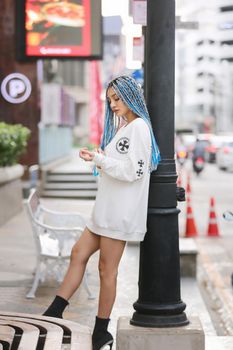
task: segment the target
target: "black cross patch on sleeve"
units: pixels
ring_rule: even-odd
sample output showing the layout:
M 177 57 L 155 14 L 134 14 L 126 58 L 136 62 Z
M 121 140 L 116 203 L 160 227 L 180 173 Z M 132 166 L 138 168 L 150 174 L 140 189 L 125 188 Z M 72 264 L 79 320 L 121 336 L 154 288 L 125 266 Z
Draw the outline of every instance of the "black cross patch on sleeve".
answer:
M 143 175 L 143 171 L 142 170 L 144 166 L 145 162 L 143 160 L 139 160 L 138 162 L 139 168 L 136 172 L 138 178 L 139 178 Z
M 141 161 L 138 161 L 139 167 L 142 168 L 144 164 L 143 160 L 139 160 Z
M 138 177 L 141 177 L 143 174 L 142 170 L 140 169 L 136 172 Z

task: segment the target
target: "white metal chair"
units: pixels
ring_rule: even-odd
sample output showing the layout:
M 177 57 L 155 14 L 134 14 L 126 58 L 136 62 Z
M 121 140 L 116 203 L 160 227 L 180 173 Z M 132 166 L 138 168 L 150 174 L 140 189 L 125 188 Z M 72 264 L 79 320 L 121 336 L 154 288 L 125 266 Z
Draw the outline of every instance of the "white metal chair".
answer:
M 44 282 L 46 277 L 51 276 L 55 277 L 58 282 L 61 282 L 67 269 L 68 264 L 72 247 L 76 241 L 80 238 L 82 232 L 85 227 L 85 220 L 80 213 L 67 213 L 58 211 L 54 211 L 46 208 L 42 205 L 35 189 L 32 189 L 25 206 L 31 223 L 36 245 L 37 255 L 37 263 L 33 285 L 26 297 L 29 298 L 35 298 L 35 293 L 40 282 Z M 85 272 L 83 280 L 84 286 L 88 294 L 88 299 L 95 299 L 89 288 L 87 278 L 88 272 Z

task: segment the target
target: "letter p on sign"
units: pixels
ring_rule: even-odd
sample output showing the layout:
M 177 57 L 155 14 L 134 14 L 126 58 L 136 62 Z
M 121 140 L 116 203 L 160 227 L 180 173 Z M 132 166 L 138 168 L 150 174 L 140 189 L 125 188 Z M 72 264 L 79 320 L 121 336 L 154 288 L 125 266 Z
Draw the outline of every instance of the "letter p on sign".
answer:
M 31 84 L 28 78 L 24 75 L 20 73 L 14 73 L 9 75 L 2 81 L 1 88 L 1 92 L 4 99 L 9 102 L 15 104 L 21 103 L 25 101 L 29 98 L 32 89 Z
M 26 87 L 23 81 L 18 79 L 13 79 L 9 81 L 9 94 L 12 98 L 16 98 L 17 97 L 21 94 L 26 90 Z

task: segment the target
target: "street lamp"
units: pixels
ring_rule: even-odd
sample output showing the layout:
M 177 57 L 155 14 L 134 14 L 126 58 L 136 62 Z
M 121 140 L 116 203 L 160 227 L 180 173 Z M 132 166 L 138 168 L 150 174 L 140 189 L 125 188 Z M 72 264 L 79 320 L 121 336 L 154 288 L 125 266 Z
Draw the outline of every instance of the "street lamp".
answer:
M 176 183 L 177 177 L 174 156 L 174 72 L 175 50 L 175 0 L 147 0 L 146 70 L 147 84 L 146 89 L 147 103 L 155 135 L 160 148 L 162 160 L 156 172 L 151 175 L 148 210 L 147 232 L 144 240 L 140 245 L 139 292 L 138 300 L 134 304 L 135 311 L 130 322 L 133 325 L 148 327 L 165 327 L 182 326 L 189 323 L 184 312 L 186 306 L 182 301 L 180 295 L 180 269 L 178 219 L 179 209 L 177 209 L 176 192 Z

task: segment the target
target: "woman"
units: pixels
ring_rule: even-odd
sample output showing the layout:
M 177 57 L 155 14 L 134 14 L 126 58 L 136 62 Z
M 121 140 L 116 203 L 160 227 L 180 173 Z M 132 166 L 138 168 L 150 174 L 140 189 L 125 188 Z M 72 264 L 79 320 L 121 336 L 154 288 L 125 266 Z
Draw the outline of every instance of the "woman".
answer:
M 113 337 L 107 330 L 109 319 L 115 299 L 118 266 L 123 253 L 126 241 L 142 241 L 146 232 L 147 207 L 150 172 L 156 169 L 160 159 L 160 154 L 154 137 L 148 112 L 145 103 L 142 91 L 134 79 L 128 76 L 121 76 L 110 82 L 107 89 L 106 96 L 105 124 L 101 147 L 101 150 L 93 152 L 85 148 L 80 150 L 80 157 L 86 161 L 93 161 L 101 174 L 95 203 L 91 218 L 81 237 L 72 250 L 69 269 L 63 281 L 53 302 L 43 315 L 61 317 L 64 310 L 70 298 L 78 288 L 82 280 L 86 265 L 90 256 L 98 250 L 100 250 L 99 264 L 100 288 L 98 312 L 92 337 L 93 350 L 98 350 L 108 344 L 112 349 Z M 125 122 L 124 126 L 119 127 L 123 118 Z

